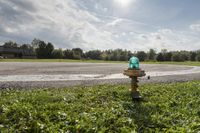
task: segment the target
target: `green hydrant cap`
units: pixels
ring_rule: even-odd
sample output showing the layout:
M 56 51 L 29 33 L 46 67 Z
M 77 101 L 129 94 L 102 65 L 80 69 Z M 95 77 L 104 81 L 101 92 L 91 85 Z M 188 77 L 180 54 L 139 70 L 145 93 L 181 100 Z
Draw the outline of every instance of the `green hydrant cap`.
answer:
M 139 69 L 139 59 L 138 58 L 133 56 L 133 58 L 132 56 L 129 60 L 129 68 L 132 69 Z

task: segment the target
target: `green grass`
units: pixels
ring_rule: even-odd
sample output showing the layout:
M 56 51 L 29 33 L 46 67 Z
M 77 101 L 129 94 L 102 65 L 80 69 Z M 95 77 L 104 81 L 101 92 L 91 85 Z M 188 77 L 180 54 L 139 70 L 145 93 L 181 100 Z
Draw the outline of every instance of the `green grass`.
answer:
M 141 102 L 133 102 L 128 91 L 129 87 L 128 85 L 102 85 L 90 87 L 78 87 L 58 89 L 46 89 L 24 90 L 0 90 L 0 132 L 59 132 L 196 132 L 200 131 L 200 81 L 194 81 L 192 82 L 165 84 L 147 84 L 141 86 L 141 94 L 145 99 Z

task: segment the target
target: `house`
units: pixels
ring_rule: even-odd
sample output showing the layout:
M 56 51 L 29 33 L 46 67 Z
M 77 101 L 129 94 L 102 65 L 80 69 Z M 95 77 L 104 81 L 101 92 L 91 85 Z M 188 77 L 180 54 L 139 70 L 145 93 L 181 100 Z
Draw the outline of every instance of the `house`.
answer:
M 10 47 L 0 46 L 0 57 L 7 58 L 36 58 L 36 55 L 33 50 L 29 49 L 24 49 L 16 47 Z

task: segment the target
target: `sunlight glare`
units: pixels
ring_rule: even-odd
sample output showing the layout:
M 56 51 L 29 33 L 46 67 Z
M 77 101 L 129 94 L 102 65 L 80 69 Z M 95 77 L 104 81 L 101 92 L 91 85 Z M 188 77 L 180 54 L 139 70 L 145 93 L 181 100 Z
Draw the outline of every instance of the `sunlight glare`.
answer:
M 115 3 L 122 7 L 126 7 L 130 5 L 133 1 L 134 0 L 114 0 Z

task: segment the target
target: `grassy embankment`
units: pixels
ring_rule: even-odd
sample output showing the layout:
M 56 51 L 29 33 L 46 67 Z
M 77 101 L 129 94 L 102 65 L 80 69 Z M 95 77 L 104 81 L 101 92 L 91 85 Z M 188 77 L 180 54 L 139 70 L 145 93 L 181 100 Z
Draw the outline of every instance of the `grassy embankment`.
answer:
M 141 86 L 141 94 L 145 99 L 141 102 L 133 102 L 128 91 L 129 86 L 125 85 L 102 85 L 90 87 L 80 87 L 57 89 L 47 89 L 25 90 L 0 90 L 0 131 L 5 132 L 60 132 L 64 131 L 79 132 L 95 132 L 99 131 L 104 132 L 146 132 L 196 132 L 200 131 L 200 81 L 195 81 L 191 82 L 166 84 L 149 84 Z

